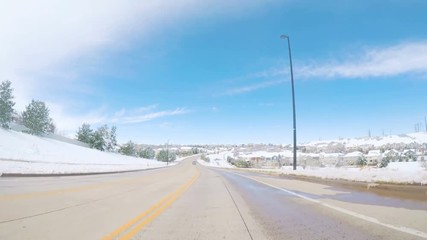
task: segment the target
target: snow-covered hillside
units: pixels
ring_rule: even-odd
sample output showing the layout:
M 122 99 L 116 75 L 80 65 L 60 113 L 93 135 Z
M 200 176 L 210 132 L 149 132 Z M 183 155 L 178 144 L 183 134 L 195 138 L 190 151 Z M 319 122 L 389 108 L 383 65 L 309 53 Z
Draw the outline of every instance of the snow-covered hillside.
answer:
M 51 138 L 34 136 L 27 134 L 10 130 L 0 129 L 0 174 L 5 173 L 72 173 L 105 172 L 133 170 L 162 167 L 166 164 L 155 160 L 144 159 L 125 156 L 113 153 L 108 153 L 59 141 Z
M 371 145 L 375 147 L 380 147 L 389 144 L 401 144 L 399 143 L 405 144 L 416 143 L 420 144 L 427 143 L 427 132 L 419 132 L 417 133 L 413 133 L 397 135 L 393 135 L 381 137 L 361 138 L 354 138 L 334 140 L 316 141 L 310 142 L 306 144 L 301 145 L 308 146 L 316 146 L 327 145 L 331 143 L 341 143 L 348 147 L 354 147 L 358 146 Z

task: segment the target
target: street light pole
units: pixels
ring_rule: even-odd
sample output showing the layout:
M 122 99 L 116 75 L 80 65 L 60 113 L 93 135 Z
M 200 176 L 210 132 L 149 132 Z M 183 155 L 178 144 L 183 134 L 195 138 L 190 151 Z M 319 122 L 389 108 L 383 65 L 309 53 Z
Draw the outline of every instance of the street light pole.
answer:
M 296 116 L 295 101 L 294 82 L 293 75 L 292 60 L 291 53 L 290 40 L 289 36 L 285 35 L 281 35 L 281 39 L 287 39 L 288 44 L 288 48 L 290 65 L 291 80 L 292 90 L 292 96 L 293 116 L 293 170 L 296 170 L 297 150 L 297 146 L 296 127 Z

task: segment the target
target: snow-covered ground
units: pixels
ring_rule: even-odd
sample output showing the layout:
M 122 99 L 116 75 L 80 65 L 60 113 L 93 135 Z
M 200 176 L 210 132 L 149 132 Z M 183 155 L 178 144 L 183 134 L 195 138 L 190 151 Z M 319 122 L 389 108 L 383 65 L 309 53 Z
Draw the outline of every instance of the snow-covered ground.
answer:
M 424 150 L 427 143 L 427 132 L 412 133 L 380 137 L 346 139 L 322 141 L 316 141 L 301 145 L 310 150 L 316 150 L 317 153 L 309 152 L 308 153 L 298 152 L 298 158 L 308 166 L 304 169 L 299 166 L 297 170 L 293 172 L 292 167 L 285 166 L 280 169 L 259 169 L 255 171 L 269 171 L 286 174 L 317 177 L 325 179 L 340 179 L 353 181 L 376 182 L 406 183 L 427 185 L 427 163 L 422 161 L 426 156 Z M 368 146 L 369 153 L 363 156 L 369 159 L 374 158 L 378 163 L 383 155 L 379 149 L 382 147 L 404 146 L 411 144 L 418 144 L 419 148 L 411 150 L 417 155 L 417 162 L 392 162 L 385 168 L 378 168 L 375 166 L 357 167 L 350 164 L 338 164 L 340 159 L 346 163 L 353 162 L 364 153 L 352 150 L 364 146 Z M 239 158 L 248 160 L 260 158 L 261 160 L 266 159 L 272 162 L 279 157 L 289 162 L 293 155 L 292 151 L 287 150 L 271 151 L 245 151 L 237 153 Z M 337 152 L 331 152 L 336 149 L 335 144 L 342 144 L 342 147 L 346 149 L 347 153 Z M 399 154 L 404 154 L 406 150 L 394 150 Z M 320 161 L 322 164 L 317 165 L 312 163 L 317 163 Z M 312 167 L 314 166 L 328 166 L 326 167 Z M 266 167 L 274 167 L 266 164 Z M 312 161 L 310 165 L 308 161 Z
M 216 154 L 210 154 L 206 156 L 206 157 L 210 159 L 210 162 L 207 162 L 203 160 L 199 159 L 198 162 L 203 165 L 206 166 L 214 167 L 227 168 L 234 168 L 234 166 L 227 162 L 227 157 L 232 157 L 233 155 L 234 154 L 230 151 L 225 151 L 227 152 L 223 152 Z
M 14 131 L 0 129 L 0 174 L 5 173 L 72 173 L 105 172 L 133 170 L 162 167 L 167 165 L 158 161 L 125 156 L 113 153 L 107 153 L 67 143 L 50 138 L 34 136 Z M 320 168 L 308 167 L 303 170 L 300 166 L 295 172 L 289 167 L 283 167 L 279 169 L 261 170 L 266 171 L 273 171 L 278 173 L 317 177 L 327 179 L 341 179 L 354 181 L 423 184 L 427 185 L 427 169 L 423 162 L 391 162 L 386 168 L 366 167 L 328 167 Z M 233 157 L 233 151 L 224 151 L 219 153 L 207 155 L 211 162 L 199 160 L 200 164 L 208 166 L 226 168 L 234 168 L 227 161 L 228 156 Z M 274 152 L 256 151 L 250 153 L 246 153 L 245 157 L 270 157 L 280 155 L 287 157 L 292 155 L 290 151 Z M 405 134 L 418 142 L 427 141 L 426 134 Z M 401 137 L 393 140 L 401 141 Z
M 379 168 L 371 166 L 359 167 L 311 167 L 303 168 L 298 166 L 296 171 L 292 170 L 292 166 L 285 166 L 279 169 L 263 169 L 249 168 L 246 170 L 253 171 L 273 172 L 281 174 L 316 177 L 324 179 L 334 179 L 365 182 L 374 183 L 383 183 L 416 184 L 420 184 L 427 185 L 427 171 L 426 166 L 423 166 L 424 163 L 420 162 L 392 162 L 385 168 Z M 227 155 L 232 156 L 231 152 L 225 152 L 214 155 L 208 155 L 211 160 L 210 164 L 200 160 L 199 161 L 201 164 L 209 166 L 229 168 L 234 167 L 225 160 Z M 265 157 L 269 157 L 280 154 L 285 155 L 288 153 L 286 152 L 275 153 L 271 152 L 259 151 L 257 152 L 253 152 L 248 156 Z
M 284 167 L 275 171 L 285 174 L 318 177 L 324 179 L 337 179 L 354 181 L 378 183 L 386 183 L 413 184 L 420 184 L 427 185 L 427 171 L 420 162 L 391 162 L 386 168 L 366 167 L 359 168 L 359 167 L 338 168 L 334 167 L 318 168 L 309 168 L 305 169 L 299 168 L 295 171 L 290 167 Z
M 113 153 L 108 153 L 59 141 L 51 138 L 34 136 L 24 133 L 0 129 L 0 175 L 3 173 L 77 173 L 102 172 L 123 171 L 162 167 L 166 166 L 165 163 L 153 160 L 131 157 Z
M 371 145 L 377 147 L 383 146 L 389 144 L 401 143 L 405 144 L 416 143 L 427 143 L 427 132 L 418 132 L 416 133 L 412 133 L 386 136 L 382 137 L 360 138 L 351 138 L 347 139 L 333 140 L 315 141 L 302 145 L 307 146 L 322 146 L 322 145 L 326 146 L 331 143 L 340 143 L 344 144 L 348 147 L 353 147 L 367 145 Z

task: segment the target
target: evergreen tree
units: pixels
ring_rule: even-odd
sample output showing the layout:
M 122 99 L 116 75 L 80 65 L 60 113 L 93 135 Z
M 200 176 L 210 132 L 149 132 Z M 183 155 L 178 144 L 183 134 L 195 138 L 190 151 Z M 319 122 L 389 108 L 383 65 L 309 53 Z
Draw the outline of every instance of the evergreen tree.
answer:
M 22 115 L 24 126 L 30 130 L 28 132 L 35 135 L 40 135 L 48 133 L 51 128 L 52 120 L 49 116 L 49 110 L 46 106 L 44 102 L 40 101 L 33 100 L 26 108 Z
M 104 142 L 103 150 L 101 151 L 110 151 L 109 147 L 110 137 L 109 129 L 108 125 L 104 125 L 100 127 L 97 130 L 102 138 Z
M 12 120 L 14 111 L 13 107 L 15 106 L 15 102 L 13 102 L 13 98 L 14 98 L 12 94 L 13 89 L 11 87 L 11 82 L 9 81 L 3 81 L 0 85 L 0 126 L 7 129 L 11 127 L 9 125 Z
M 169 152 L 169 162 L 174 161 L 176 160 L 177 156 L 175 152 Z
M 91 139 L 91 144 L 90 142 L 91 147 L 105 152 L 107 144 L 105 137 L 106 136 L 105 131 L 106 131 L 105 127 L 100 127 L 94 132 Z
M 155 151 L 150 147 L 147 147 L 142 149 L 138 152 L 138 156 L 142 158 L 150 159 L 154 159 L 155 155 Z
M 120 147 L 119 152 L 123 154 L 124 155 L 131 156 L 135 156 L 136 154 L 136 148 L 135 144 L 131 141 L 128 142 L 122 146 Z
M 93 141 L 92 139 L 93 137 L 93 130 L 91 129 L 89 124 L 85 123 L 83 123 L 81 127 L 80 126 L 76 134 L 77 140 L 90 145 Z
M 192 154 L 199 154 L 200 152 L 198 148 L 197 147 L 193 147 L 191 150 L 192 152 Z
M 367 165 L 367 160 L 364 156 L 360 156 L 356 162 L 356 164 L 360 166 L 364 166 Z
M 48 128 L 48 132 L 51 133 L 55 133 L 56 131 L 56 127 L 54 123 L 53 124 L 53 120 L 54 119 L 50 118 L 50 122 Z
M 107 151 L 113 152 L 115 151 L 117 146 L 116 133 L 117 129 L 116 126 L 112 126 L 112 127 L 108 135 L 107 144 Z M 108 130 L 108 127 L 107 128 Z
M 103 151 L 115 151 L 117 145 L 116 134 L 116 127 L 114 126 L 109 130 L 108 126 L 104 125 L 100 127 L 95 131 L 92 130 L 89 124 L 85 123 L 78 129 L 76 134 L 77 140 L 89 144 L 90 147 Z
M 157 153 L 156 158 L 158 161 L 162 161 L 164 162 L 168 161 L 168 151 L 166 150 L 161 150 Z
M 390 162 L 390 157 L 386 157 L 382 158 L 380 163 L 378 165 L 379 168 L 383 168 L 387 167 L 387 166 Z
M 170 150 L 160 150 L 156 156 L 156 158 L 158 161 L 169 162 L 176 160 L 176 154 L 173 152 L 168 151 Z

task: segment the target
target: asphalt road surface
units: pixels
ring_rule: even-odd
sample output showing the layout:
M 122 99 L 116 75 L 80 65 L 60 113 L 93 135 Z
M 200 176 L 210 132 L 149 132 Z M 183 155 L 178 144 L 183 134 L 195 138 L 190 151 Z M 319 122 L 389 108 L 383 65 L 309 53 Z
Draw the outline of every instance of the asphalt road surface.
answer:
M 241 171 L 214 169 L 192 164 L 193 159 L 189 158 L 178 165 L 168 168 L 129 173 L 86 176 L 58 177 L 0 178 L 0 239 L 177 239 L 234 239 L 238 240 L 253 239 L 427 239 L 427 194 L 425 199 L 412 200 L 375 194 L 371 192 L 331 186 L 320 183 L 307 182 Z

